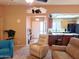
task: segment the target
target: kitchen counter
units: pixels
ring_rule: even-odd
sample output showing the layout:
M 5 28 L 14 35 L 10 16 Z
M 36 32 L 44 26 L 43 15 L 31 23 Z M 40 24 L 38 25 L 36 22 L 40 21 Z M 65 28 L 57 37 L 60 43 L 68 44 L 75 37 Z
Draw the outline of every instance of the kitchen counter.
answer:
M 79 34 L 75 33 L 53 33 L 51 34 L 48 35 L 79 35 Z
M 53 34 L 49 34 L 48 37 L 48 42 L 49 46 L 56 45 L 67 45 L 69 42 L 71 37 L 75 37 L 79 38 L 79 34 L 75 33 L 51 33 Z

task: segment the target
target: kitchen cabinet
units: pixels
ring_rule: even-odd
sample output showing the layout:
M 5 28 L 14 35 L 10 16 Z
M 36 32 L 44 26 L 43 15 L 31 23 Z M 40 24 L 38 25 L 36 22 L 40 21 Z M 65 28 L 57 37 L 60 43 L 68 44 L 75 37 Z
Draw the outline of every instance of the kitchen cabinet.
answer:
M 49 46 L 56 45 L 67 45 L 69 42 L 71 37 L 79 37 L 79 35 L 49 35 L 48 38 L 49 36 L 48 40 L 48 44 Z

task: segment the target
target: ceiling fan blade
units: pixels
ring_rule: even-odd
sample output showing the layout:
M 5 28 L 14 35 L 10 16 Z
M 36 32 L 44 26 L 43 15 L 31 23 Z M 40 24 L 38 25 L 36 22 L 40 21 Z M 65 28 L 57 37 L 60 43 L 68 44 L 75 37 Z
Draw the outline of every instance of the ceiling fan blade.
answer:
M 47 2 L 47 0 L 46 0 L 38 0 L 36 1 Z

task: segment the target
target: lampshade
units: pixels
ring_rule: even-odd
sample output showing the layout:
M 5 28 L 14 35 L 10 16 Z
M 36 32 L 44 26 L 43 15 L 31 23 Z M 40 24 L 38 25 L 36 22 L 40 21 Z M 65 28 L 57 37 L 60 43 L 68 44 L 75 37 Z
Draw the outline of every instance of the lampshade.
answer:
M 24 0 L 28 3 L 33 3 L 35 1 L 33 0 Z

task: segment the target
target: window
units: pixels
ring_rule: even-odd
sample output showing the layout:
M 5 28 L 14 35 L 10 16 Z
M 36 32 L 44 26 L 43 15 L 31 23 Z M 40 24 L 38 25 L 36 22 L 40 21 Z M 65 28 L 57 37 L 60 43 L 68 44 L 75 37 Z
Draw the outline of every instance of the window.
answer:
M 60 20 L 56 19 L 54 20 L 53 21 L 52 26 L 53 24 L 52 29 L 53 27 L 53 32 L 63 32 L 63 28 L 61 26 L 61 20 L 59 19 Z

